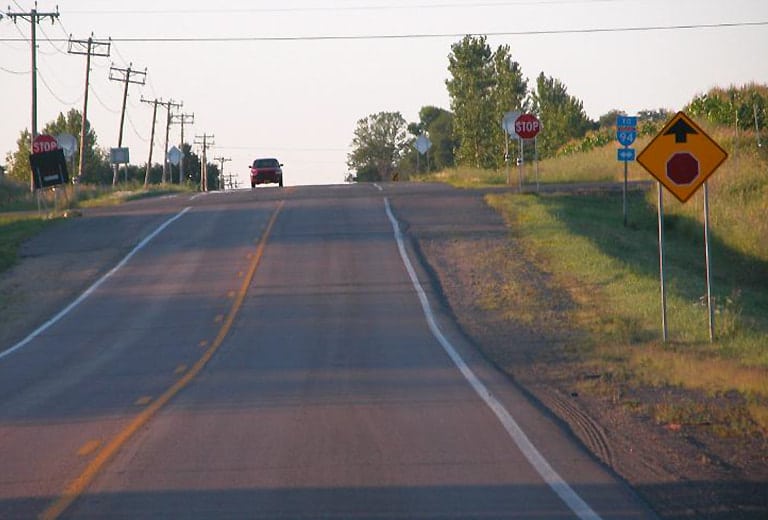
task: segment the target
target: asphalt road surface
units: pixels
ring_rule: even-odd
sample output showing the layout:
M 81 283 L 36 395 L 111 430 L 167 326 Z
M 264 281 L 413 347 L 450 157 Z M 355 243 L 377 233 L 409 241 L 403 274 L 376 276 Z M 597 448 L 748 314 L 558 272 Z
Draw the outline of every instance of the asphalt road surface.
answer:
M 483 360 L 453 325 L 398 220 L 399 197 L 425 197 L 434 203 L 449 187 L 360 185 L 255 190 L 147 201 L 121 207 L 122 220 L 153 212 L 154 224 L 125 260 L 70 306 L 23 342 L 5 347 L 0 356 L 0 518 L 292 518 L 296 519 L 527 518 L 653 518 L 651 513 L 626 485 L 587 454 L 551 417 L 530 403 L 512 383 Z

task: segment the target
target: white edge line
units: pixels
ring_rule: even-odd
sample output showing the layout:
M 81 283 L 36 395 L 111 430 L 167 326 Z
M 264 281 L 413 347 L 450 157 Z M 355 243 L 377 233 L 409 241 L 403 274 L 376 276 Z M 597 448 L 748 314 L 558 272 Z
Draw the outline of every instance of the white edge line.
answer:
M 399 252 L 422 307 L 429 329 L 462 374 L 479 396 L 494 413 L 517 446 L 532 466 L 547 484 L 573 512 L 582 520 L 597 520 L 601 518 L 563 479 L 536 448 L 506 408 L 488 389 L 464 361 L 455 348 L 440 330 L 428 299 L 407 253 L 399 225 L 392 211 L 388 198 L 384 198 L 386 213 L 392 225 Z
M 192 208 L 187 207 L 180 212 L 166 221 L 147 236 L 128 253 L 117 265 L 95 282 L 76 299 L 69 304 L 57 314 L 37 328 L 25 338 L 17 343 L 12 347 L 0 353 L 0 360 L 21 349 L 37 337 L 59 321 L 84 301 L 106 281 L 120 269 L 137 253 L 142 249 L 154 238 L 172 223 L 178 219 Z
M 373 183 L 373 185 L 377 190 L 381 192 L 384 191 L 384 188 L 377 183 Z

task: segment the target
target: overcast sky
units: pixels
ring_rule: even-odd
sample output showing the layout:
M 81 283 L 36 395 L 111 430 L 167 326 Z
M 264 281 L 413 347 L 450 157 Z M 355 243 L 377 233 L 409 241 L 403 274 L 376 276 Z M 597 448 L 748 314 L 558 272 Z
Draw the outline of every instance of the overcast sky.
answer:
M 277 156 L 284 164 L 286 184 L 341 183 L 347 173 L 346 158 L 357 120 L 380 111 L 400 111 L 409 122 L 417 119 L 420 106 L 431 105 L 450 108 L 445 84 L 450 46 L 466 34 L 488 34 L 491 47 L 507 43 L 532 85 L 540 71 L 563 81 L 571 94 L 582 100 L 588 116 L 594 119 L 614 108 L 632 113 L 651 108 L 679 109 L 695 95 L 716 86 L 768 81 L 768 25 L 706 28 L 650 30 L 659 27 L 768 22 L 768 1 L 759 0 L 373 0 L 150 1 L 60 0 L 58 22 L 43 21 L 39 26 L 38 128 L 72 108 L 82 109 L 85 57 L 67 54 L 67 36 L 85 40 L 92 32 L 96 39 L 112 38 L 111 58 L 93 58 L 88 116 L 104 149 L 117 145 L 123 84 L 109 80 L 110 65 L 147 69 L 146 86 L 130 85 L 124 140 L 136 165 L 147 161 L 152 111 L 140 98 L 184 101 L 183 112 L 195 114 L 195 125 L 185 131 L 186 136 L 215 134 L 212 156 L 230 158 L 224 169 L 247 183 L 248 165 L 257 156 Z M 31 127 L 29 22 L 0 19 L 0 163 L 13 148 L 22 129 Z M 35 4 L 29 0 L 10 0 L 10 12 L 28 12 Z M 56 12 L 57 1 L 39 0 L 38 12 Z M 163 135 L 159 132 L 153 159 L 162 157 Z M 171 143 L 179 142 L 179 126 L 172 128 Z M 641 29 L 629 31 L 584 31 L 623 28 Z M 198 38 L 203 41 L 146 41 Z

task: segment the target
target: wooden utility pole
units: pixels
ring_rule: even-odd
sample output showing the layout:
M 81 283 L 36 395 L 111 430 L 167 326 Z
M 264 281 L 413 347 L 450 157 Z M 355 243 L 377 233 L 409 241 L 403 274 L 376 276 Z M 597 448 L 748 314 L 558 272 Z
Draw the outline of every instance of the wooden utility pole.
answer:
M 194 144 L 202 146 L 201 175 L 201 191 L 205 192 L 208 191 L 207 172 L 207 150 L 209 146 L 213 146 L 214 144 L 213 140 L 216 136 L 204 134 L 201 136 L 196 136 Z
M 120 124 L 118 142 L 118 148 L 122 147 L 123 132 L 126 107 L 128 92 L 128 87 L 130 83 L 144 85 L 146 81 L 146 67 L 144 71 L 137 71 L 132 69 L 132 63 L 130 63 L 127 69 L 118 68 L 113 65 L 110 68 L 109 80 L 124 82 L 124 88 Z M 118 171 L 119 165 L 114 165 L 113 185 L 117 185 L 118 175 Z M 133 79 L 134 75 L 141 79 Z
M 224 166 L 225 162 L 229 162 L 233 160 L 230 158 L 219 157 L 215 157 L 214 160 L 220 162 L 219 179 L 219 188 L 221 191 L 225 191 L 224 172 Z
M 179 184 L 183 184 L 183 175 L 185 162 L 184 145 L 184 129 L 186 124 L 194 124 L 194 113 L 188 114 L 180 113 L 182 114 L 171 114 L 171 124 L 180 124 L 181 126 L 180 150 L 182 153 L 179 166 Z
M 141 101 L 143 103 L 148 103 L 153 105 L 153 114 L 151 132 L 149 147 L 149 155 L 148 159 L 145 174 L 144 185 L 145 189 L 148 185 L 152 163 L 152 158 L 155 132 L 158 101 L 157 99 L 153 100 L 146 100 L 142 98 Z
M 70 34 L 68 54 L 86 55 L 86 70 L 84 96 L 84 101 L 82 115 L 80 142 L 80 150 L 78 174 L 78 181 L 84 176 L 87 123 L 88 99 L 89 95 L 89 84 L 91 61 L 91 56 L 110 57 L 111 40 L 108 42 L 101 42 L 93 39 L 93 34 L 86 40 L 73 40 Z
M 58 7 L 56 12 L 42 13 L 37 11 L 37 1 L 35 1 L 35 8 L 26 13 L 22 12 L 7 12 L 6 15 L 16 23 L 19 17 L 29 22 L 31 26 L 31 91 L 32 102 L 31 105 L 31 130 L 30 151 L 35 138 L 38 134 L 37 129 L 37 32 L 36 28 L 41 19 L 46 18 L 50 18 L 53 24 L 59 17 Z M 30 174 L 30 189 L 34 193 L 34 177 Z
M 167 155 L 168 155 L 169 136 L 171 123 L 171 108 L 181 108 L 184 103 L 174 103 L 171 99 L 167 103 L 158 103 L 166 108 L 167 113 L 166 122 L 166 131 L 165 140 L 162 182 L 164 184 L 169 181 L 168 174 L 168 168 L 169 164 Z

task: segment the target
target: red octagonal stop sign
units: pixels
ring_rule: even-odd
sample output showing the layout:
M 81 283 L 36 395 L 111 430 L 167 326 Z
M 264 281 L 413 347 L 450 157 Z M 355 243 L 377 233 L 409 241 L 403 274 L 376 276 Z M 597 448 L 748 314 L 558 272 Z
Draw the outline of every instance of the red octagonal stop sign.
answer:
M 541 128 L 539 120 L 532 114 L 521 114 L 515 122 L 515 132 L 523 139 L 533 139 L 540 132 Z
M 697 159 L 690 152 L 680 152 L 674 154 L 667 163 L 666 172 L 669 179 L 677 185 L 688 185 L 695 181 L 700 172 L 699 163 Z
M 35 154 L 57 150 L 59 147 L 57 140 L 53 136 L 45 134 L 40 134 L 35 137 L 32 144 L 32 153 Z

